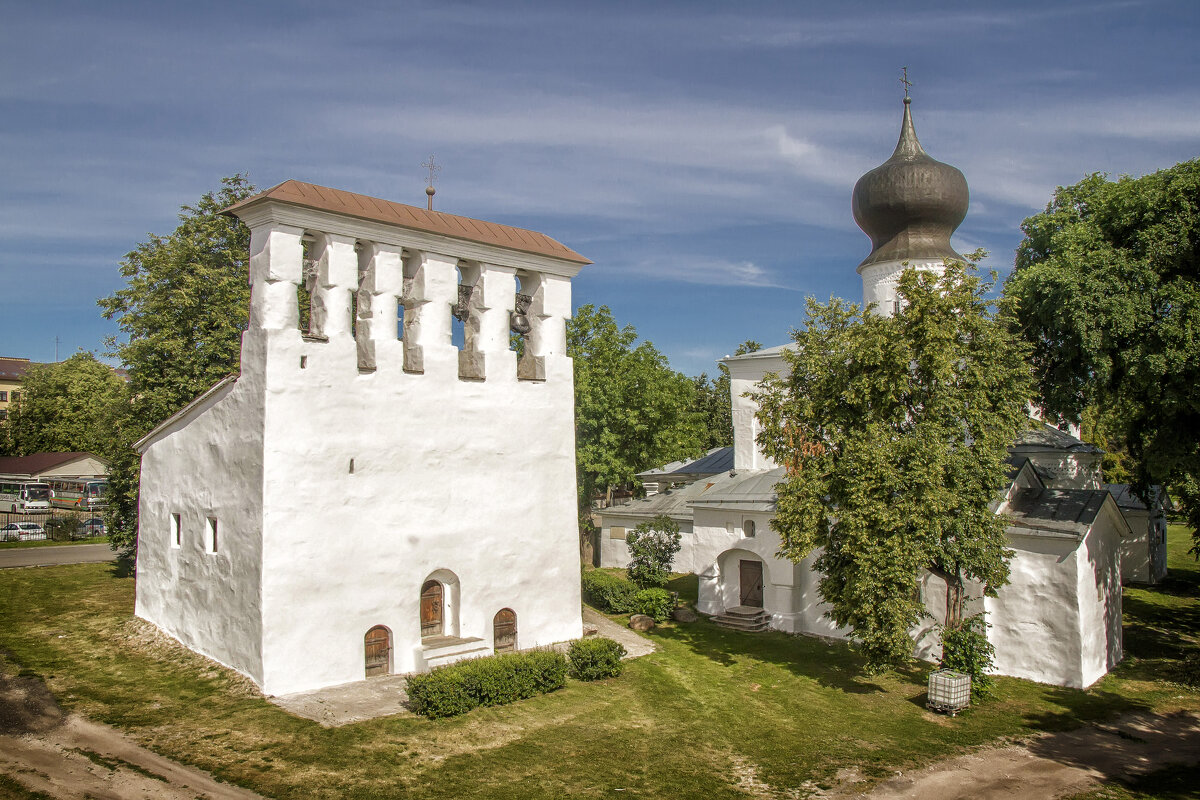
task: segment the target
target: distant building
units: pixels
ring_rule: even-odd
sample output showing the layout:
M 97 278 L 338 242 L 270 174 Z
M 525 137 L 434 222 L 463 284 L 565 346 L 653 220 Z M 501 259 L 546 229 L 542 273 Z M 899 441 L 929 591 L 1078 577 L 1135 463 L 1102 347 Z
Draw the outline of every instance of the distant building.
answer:
M 571 313 L 571 279 L 590 261 L 542 234 L 289 180 L 229 209 L 250 226 L 251 317 L 241 345 L 240 374 L 217 384 L 136 444 L 142 455 L 135 612 L 197 651 L 247 675 L 270 695 L 298 692 L 384 674 L 422 671 L 463 658 L 575 639 L 582 635 L 575 477 L 572 362 L 566 353 L 565 324 Z M 308 324 L 301 330 L 298 298 L 309 297 Z M 509 342 L 513 333 L 523 338 L 521 358 Z
M 1157 584 L 1167 576 L 1166 534 L 1167 530 L 1166 510 L 1170 500 L 1160 485 L 1149 486 L 1149 504 L 1137 495 L 1129 484 L 1105 484 L 1104 488 L 1110 493 L 1128 521 L 1132 530 L 1132 536 L 1122 542 L 1121 565 L 1122 582 L 1127 583 Z
M 0 457 L 0 477 L 21 480 L 47 481 L 54 478 L 107 478 L 109 466 L 107 461 L 99 456 L 86 452 L 59 453 L 55 452 L 42 452 L 26 456 Z
M 0 357 L 0 421 L 6 420 L 9 415 L 11 405 L 19 400 L 22 381 L 25 374 L 35 363 L 26 358 L 6 357 Z

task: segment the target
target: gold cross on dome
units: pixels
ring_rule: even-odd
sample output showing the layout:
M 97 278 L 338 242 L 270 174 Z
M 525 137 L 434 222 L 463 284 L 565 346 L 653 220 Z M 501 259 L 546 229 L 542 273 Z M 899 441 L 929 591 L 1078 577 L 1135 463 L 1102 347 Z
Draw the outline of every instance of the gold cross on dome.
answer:
M 904 86 L 905 98 L 907 99 L 909 96 L 909 88 L 913 85 L 912 82 L 907 79 L 907 66 L 902 67 L 903 72 L 903 76 L 900 80 Z

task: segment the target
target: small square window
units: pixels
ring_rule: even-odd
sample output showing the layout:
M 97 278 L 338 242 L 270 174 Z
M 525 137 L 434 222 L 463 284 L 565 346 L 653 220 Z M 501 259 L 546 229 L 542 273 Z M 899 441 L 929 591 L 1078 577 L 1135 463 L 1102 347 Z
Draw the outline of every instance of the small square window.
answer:
M 177 548 L 181 547 L 182 537 L 181 515 L 178 513 L 171 513 L 171 546 Z
M 8 414 L 7 410 L 0 410 L 0 420 L 4 420 L 8 418 Z
M 207 517 L 207 551 L 215 554 L 218 550 L 218 519 L 211 517 Z
M 10 398 L 12 402 L 16 402 L 20 399 L 21 393 L 16 391 L 13 391 Z
M 8 402 L 8 391 L 0 391 L 0 402 Z

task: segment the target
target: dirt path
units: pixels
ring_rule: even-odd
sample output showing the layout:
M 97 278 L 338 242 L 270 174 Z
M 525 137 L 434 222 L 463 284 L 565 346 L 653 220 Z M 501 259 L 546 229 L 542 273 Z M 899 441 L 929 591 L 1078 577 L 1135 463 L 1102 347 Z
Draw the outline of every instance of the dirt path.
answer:
M 863 796 L 852 789 L 853 777 L 848 775 L 840 792 L 826 796 L 839 798 L 860 797 L 872 800 L 957 800 L 962 797 L 977 800 L 1008 800 L 1018 798 L 1058 798 L 1094 789 L 1101 784 L 1151 772 L 1172 764 L 1200 765 L 1200 716 L 1182 712 L 1165 716 L 1146 714 L 1129 715 L 1113 723 L 1090 726 L 1070 732 L 1042 735 L 1022 745 L 986 749 L 933 764 L 929 767 L 890 779 Z M 1200 791 L 1200 774 L 1196 785 Z
M 0 771 L 30 789 L 64 800 L 120 800 L 160 798 L 164 800 L 254 800 L 259 795 L 218 781 L 202 771 L 179 764 L 147 750 L 114 729 L 74 715 L 65 715 L 42 683 L 34 678 L 13 677 L 0 672 Z

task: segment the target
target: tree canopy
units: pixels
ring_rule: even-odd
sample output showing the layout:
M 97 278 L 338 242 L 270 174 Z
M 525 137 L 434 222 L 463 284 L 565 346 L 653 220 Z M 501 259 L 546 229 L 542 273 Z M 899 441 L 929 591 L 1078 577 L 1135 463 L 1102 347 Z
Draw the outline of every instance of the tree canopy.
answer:
M 243 174 L 223 178 L 220 190 L 204 194 L 196 205 L 182 207 L 179 226 L 168 236 L 153 235 L 126 256 L 119 268 L 127 286 L 98 302 L 106 318 L 117 320 L 122 336 L 109 339 L 110 354 L 119 358 L 129 373 L 131 400 L 115 427 L 110 478 L 109 529 L 115 547 L 130 549 L 136 541 L 139 460 L 130 445 L 219 380 L 238 370 L 241 333 L 247 328 L 249 301 L 248 267 L 249 229 L 236 218 L 221 215 L 220 211 L 256 192 Z
M 758 393 L 761 447 L 786 470 L 772 525 L 781 535 L 781 555 L 797 562 L 819 549 L 820 592 L 836 624 L 853 627 L 853 636 L 872 669 L 902 663 L 912 655 L 910 632 L 925 612 L 918 586 L 925 569 L 947 581 L 946 627 L 963 626 L 963 586 L 970 579 L 993 591 L 1008 580 L 1005 522 L 989 508 L 1006 482 L 1004 457 L 1022 426 L 1028 424 L 1026 405 L 1032 386 L 1023 344 L 1000 323 L 984 296 L 991 287 L 956 262 L 947 265 L 944 276 L 906 269 L 899 282 L 902 312 L 887 318 L 836 299 L 825 305 L 809 300 L 806 326 L 792 333 L 798 347 L 784 351 L 790 373 L 768 376 Z
M 110 454 L 114 421 L 123 414 L 128 397 L 124 381 L 108 366 L 100 362 L 89 352 L 79 352 L 60 363 L 32 365 L 22 379 L 21 399 L 13 405 L 8 422 L 0 432 L 7 440 L 6 450 L 13 455 L 26 455 L 37 452 L 72 452 L 85 451 L 103 455 Z
M 567 325 L 567 351 L 574 360 L 577 470 L 580 507 L 585 509 L 596 493 L 633 481 L 637 472 L 681 458 L 700 455 L 704 439 L 703 426 L 694 410 L 695 387 L 691 379 L 671 369 L 665 357 L 649 342 L 637 343 L 637 334 L 632 325 L 619 326 L 607 306 L 581 306 Z
M 1107 435 L 1122 446 L 1136 487 L 1143 493 L 1149 484 L 1166 484 L 1183 506 L 1193 530 L 1200 530 L 1200 160 L 1192 160 L 1140 178 L 1123 177 L 1113 182 L 1097 173 L 1071 186 L 1059 187 L 1044 212 L 1026 219 L 1014 269 L 1005 286 L 1005 295 L 1014 301 L 1013 325 L 1032 345 L 1039 400 L 1050 416 L 1078 422 L 1090 405 L 1100 407 Z M 1200 536 L 1194 550 L 1200 557 Z

